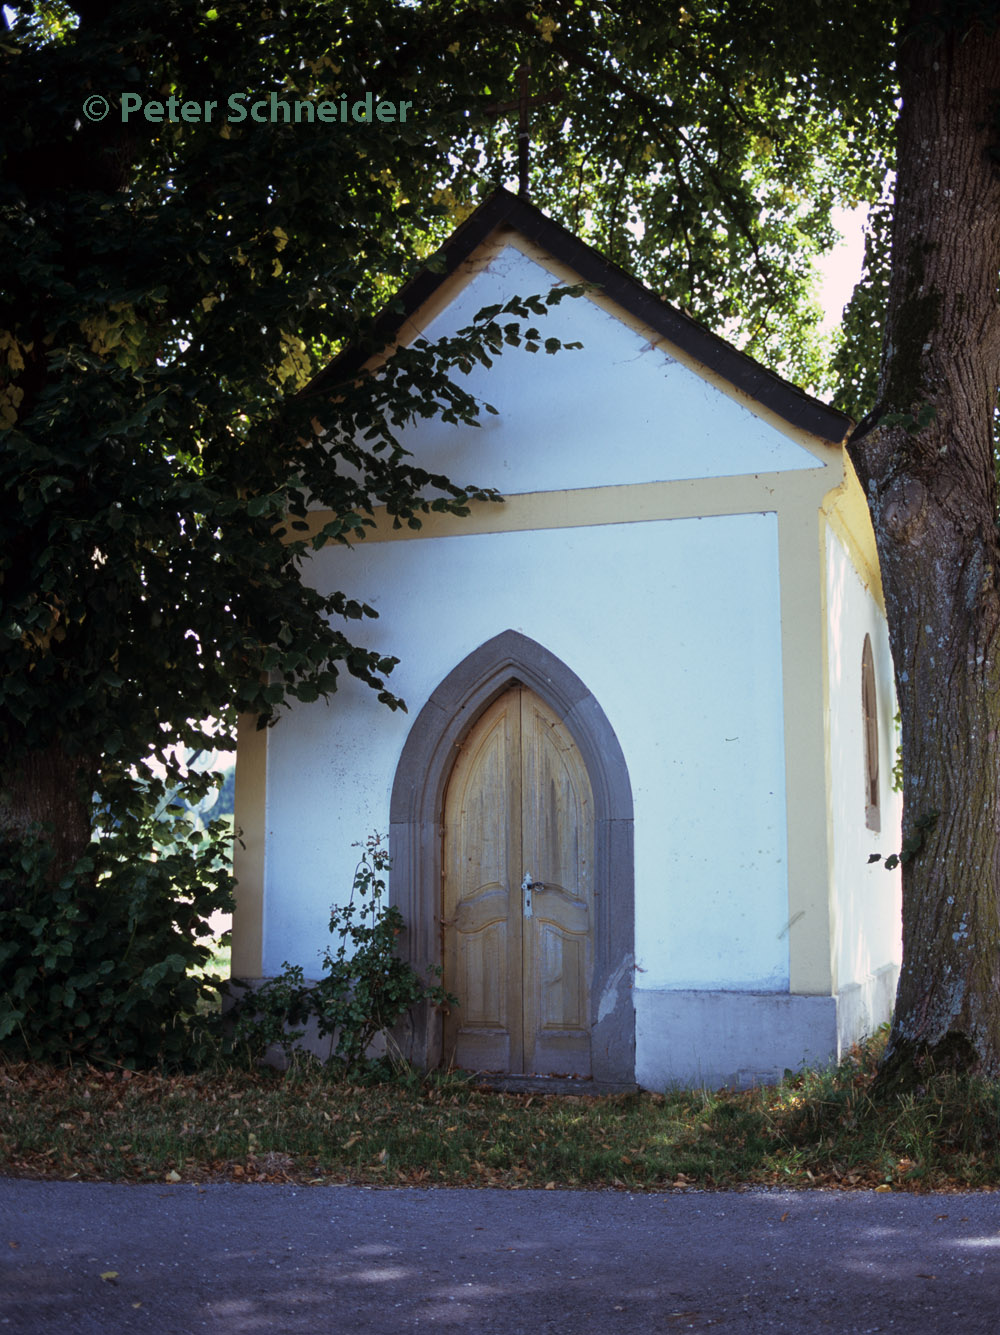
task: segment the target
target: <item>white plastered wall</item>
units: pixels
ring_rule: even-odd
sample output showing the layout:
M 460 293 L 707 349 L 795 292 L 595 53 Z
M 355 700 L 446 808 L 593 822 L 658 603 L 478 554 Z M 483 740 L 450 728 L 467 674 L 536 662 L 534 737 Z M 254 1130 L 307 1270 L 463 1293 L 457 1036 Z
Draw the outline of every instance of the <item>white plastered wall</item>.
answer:
M 263 931 L 264 973 L 274 972 L 286 959 L 312 971 L 325 938 L 329 904 L 348 892 L 356 854 L 350 845 L 374 829 L 387 830 L 391 783 L 411 720 L 443 677 L 477 646 L 508 627 L 541 643 L 582 678 L 605 710 L 625 753 L 635 800 L 637 989 L 696 988 L 779 991 L 788 985 L 786 846 L 775 517 L 761 514 L 381 543 L 322 552 L 313 563 L 315 581 L 373 602 L 383 619 L 358 629 L 365 644 L 403 656 L 391 684 L 407 701 L 410 713 L 393 715 L 364 687 L 349 680 L 331 703 L 296 708 L 269 733 L 267 771 L 268 848 Z
M 506 494 L 816 468 L 817 458 L 754 413 L 737 395 L 727 396 L 589 296 L 566 298 L 542 317 L 530 317 L 542 337 L 582 343 L 582 348 L 550 354 L 507 347 L 490 368 L 478 367 L 455 380 L 479 399 L 500 409 L 497 415 L 482 412 L 478 428 L 424 420 L 400 432 L 401 444 L 414 452 L 422 466 L 460 482 L 491 486 Z M 519 296 L 543 295 L 564 279 L 559 269 L 508 244 L 473 261 L 467 283 L 442 312 L 423 325 L 417 315 L 406 328 L 407 335 L 435 340 L 470 324 L 480 309 Z M 497 317 L 504 324 L 515 317 Z
M 887 872 L 883 860 L 900 848 L 901 797 L 891 788 L 897 741 L 891 653 L 885 619 L 871 590 L 863 582 L 836 532 L 826 527 L 831 822 L 833 833 L 833 944 L 839 1004 L 838 1028 L 841 1046 L 850 1043 L 889 1018 L 901 956 L 901 885 L 899 871 Z M 880 831 L 866 828 L 865 767 L 861 664 L 865 634 L 871 639 L 876 682 L 879 747 Z M 872 854 L 879 854 L 883 861 L 869 862 Z

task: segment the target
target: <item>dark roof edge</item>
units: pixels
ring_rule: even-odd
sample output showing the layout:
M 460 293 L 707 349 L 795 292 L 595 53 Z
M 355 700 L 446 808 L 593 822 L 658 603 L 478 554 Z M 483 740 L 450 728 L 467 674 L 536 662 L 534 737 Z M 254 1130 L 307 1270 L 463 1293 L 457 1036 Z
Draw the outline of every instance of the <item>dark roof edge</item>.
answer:
M 520 203 L 516 197 L 503 190 L 497 190 L 460 225 L 434 255 L 434 259 L 443 263 L 443 269 L 433 271 L 424 267 L 399 290 L 388 307 L 376 318 L 373 328 L 374 341 L 383 345 L 392 341 L 406 320 L 427 301 L 444 282 L 494 230 L 505 222 L 512 206 Z M 374 349 L 350 344 L 340 353 L 302 389 L 297 397 L 310 396 L 356 373 L 368 361 Z
M 802 429 L 833 445 L 842 443 L 852 426 L 850 417 L 803 392 L 656 296 L 633 277 L 529 203 L 499 188 L 456 229 L 436 255 L 445 267 L 438 273 L 423 269 L 401 289 L 391 306 L 376 320 L 375 333 L 380 340 L 390 342 L 407 318 L 429 299 L 450 274 L 499 226 L 507 224 L 575 271 L 581 279 L 600 288 L 604 294 L 711 371 L 792 426 Z M 309 396 L 358 371 L 372 353 L 354 346 L 344 349 L 301 393 Z

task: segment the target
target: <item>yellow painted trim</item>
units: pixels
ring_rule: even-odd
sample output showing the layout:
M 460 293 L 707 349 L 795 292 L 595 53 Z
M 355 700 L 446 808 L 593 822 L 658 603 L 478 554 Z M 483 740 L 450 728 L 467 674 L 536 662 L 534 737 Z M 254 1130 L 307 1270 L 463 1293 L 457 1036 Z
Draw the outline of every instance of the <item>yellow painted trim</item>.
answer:
M 805 496 L 795 507 L 780 508 L 778 513 L 781 604 L 788 872 L 789 983 L 792 994 L 831 995 L 834 988 L 832 877 L 833 842 L 830 821 L 827 632 L 825 597 L 825 535 L 819 512 L 824 494 L 816 490 L 810 504 Z M 829 485 L 829 473 L 811 475 L 815 486 Z
M 835 874 L 835 837 L 833 775 L 830 640 L 829 571 L 827 540 L 828 523 L 826 513 L 821 509 L 819 518 L 820 574 L 819 592 L 822 633 L 822 669 L 823 776 L 825 791 L 826 861 L 831 903 L 829 931 L 830 952 L 831 990 L 838 988 L 838 972 L 835 945 L 836 922 L 834 916 L 833 896 L 836 883 Z M 850 464 L 844 451 L 845 470 Z
M 238 722 L 234 826 L 238 836 L 234 844 L 235 907 L 232 934 L 232 976 L 255 979 L 262 977 L 263 912 L 266 841 L 266 789 L 267 729 L 258 730 L 256 715 L 242 715 Z
M 794 510 L 808 503 L 812 516 L 830 485 L 827 469 L 786 472 L 514 494 L 501 503 L 471 502 L 467 517 L 437 513 L 421 516 L 421 528 L 393 527 L 393 520 L 382 507 L 375 509 L 373 526 L 365 529 L 365 543 L 414 540 L 567 527 L 581 527 L 693 517 Z M 309 528 L 296 536 L 312 537 L 334 518 L 333 511 L 315 510 L 308 515 Z
M 833 489 L 824 500 L 823 507 L 824 516 L 848 553 L 850 560 L 866 588 L 870 590 L 884 615 L 885 604 L 875 537 L 866 498 L 856 473 L 845 450 L 845 475 L 841 484 Z

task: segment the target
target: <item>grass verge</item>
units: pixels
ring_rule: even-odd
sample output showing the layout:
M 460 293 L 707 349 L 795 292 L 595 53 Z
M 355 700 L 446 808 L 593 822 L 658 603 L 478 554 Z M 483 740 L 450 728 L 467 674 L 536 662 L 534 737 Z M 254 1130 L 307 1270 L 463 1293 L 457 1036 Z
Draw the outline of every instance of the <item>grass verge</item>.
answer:
M 649 1189 L 732 1188 L 748 1185 L 926 1190 L 990 1188 L 1000 1184 L 1000 1085 L 940 1078 L 921 1094 L 879 1103 L 870 1092 L 881 1044 L 873 1040 L 830 1073 L 802 1073 L 773 1088 L 592 1097 L 503 1094 L 480 1089 L 460 1075 L 405 1076 L 371 1084 L 336 1081 L 320 1068 L 304 1062 L 283 1073 L 226 1069 L 183 1076 L 79 1068 L 65 1070 L 26 1064 L 0 1066 L 0 1174 L 49 1178 L 121 1181 L 292 1181 L 304 1183 Z

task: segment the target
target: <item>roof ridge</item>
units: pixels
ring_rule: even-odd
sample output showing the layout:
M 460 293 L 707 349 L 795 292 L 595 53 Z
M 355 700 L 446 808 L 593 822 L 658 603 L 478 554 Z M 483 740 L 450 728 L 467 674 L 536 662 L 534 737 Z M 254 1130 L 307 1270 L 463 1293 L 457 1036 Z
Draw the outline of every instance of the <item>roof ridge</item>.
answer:
M 801 390 L 652 292 L 629 273 L 532 204 L 498 187 L 461 223 L 432 257 L 437 262 L 433 271 L 425 265 L 400 290 L 374 322 L 373 332 L 380 343 L 390 343 L 402 325 L 494 230 L 506 224 L 547 251 L 626 310 L 738 390 L 785 421 L 832 444 L 842 444 L 852 426 L 852 418 Z M 352 343 L 333 359 L 301 392 L 308 397 L 359 371 L 374 350 Z

